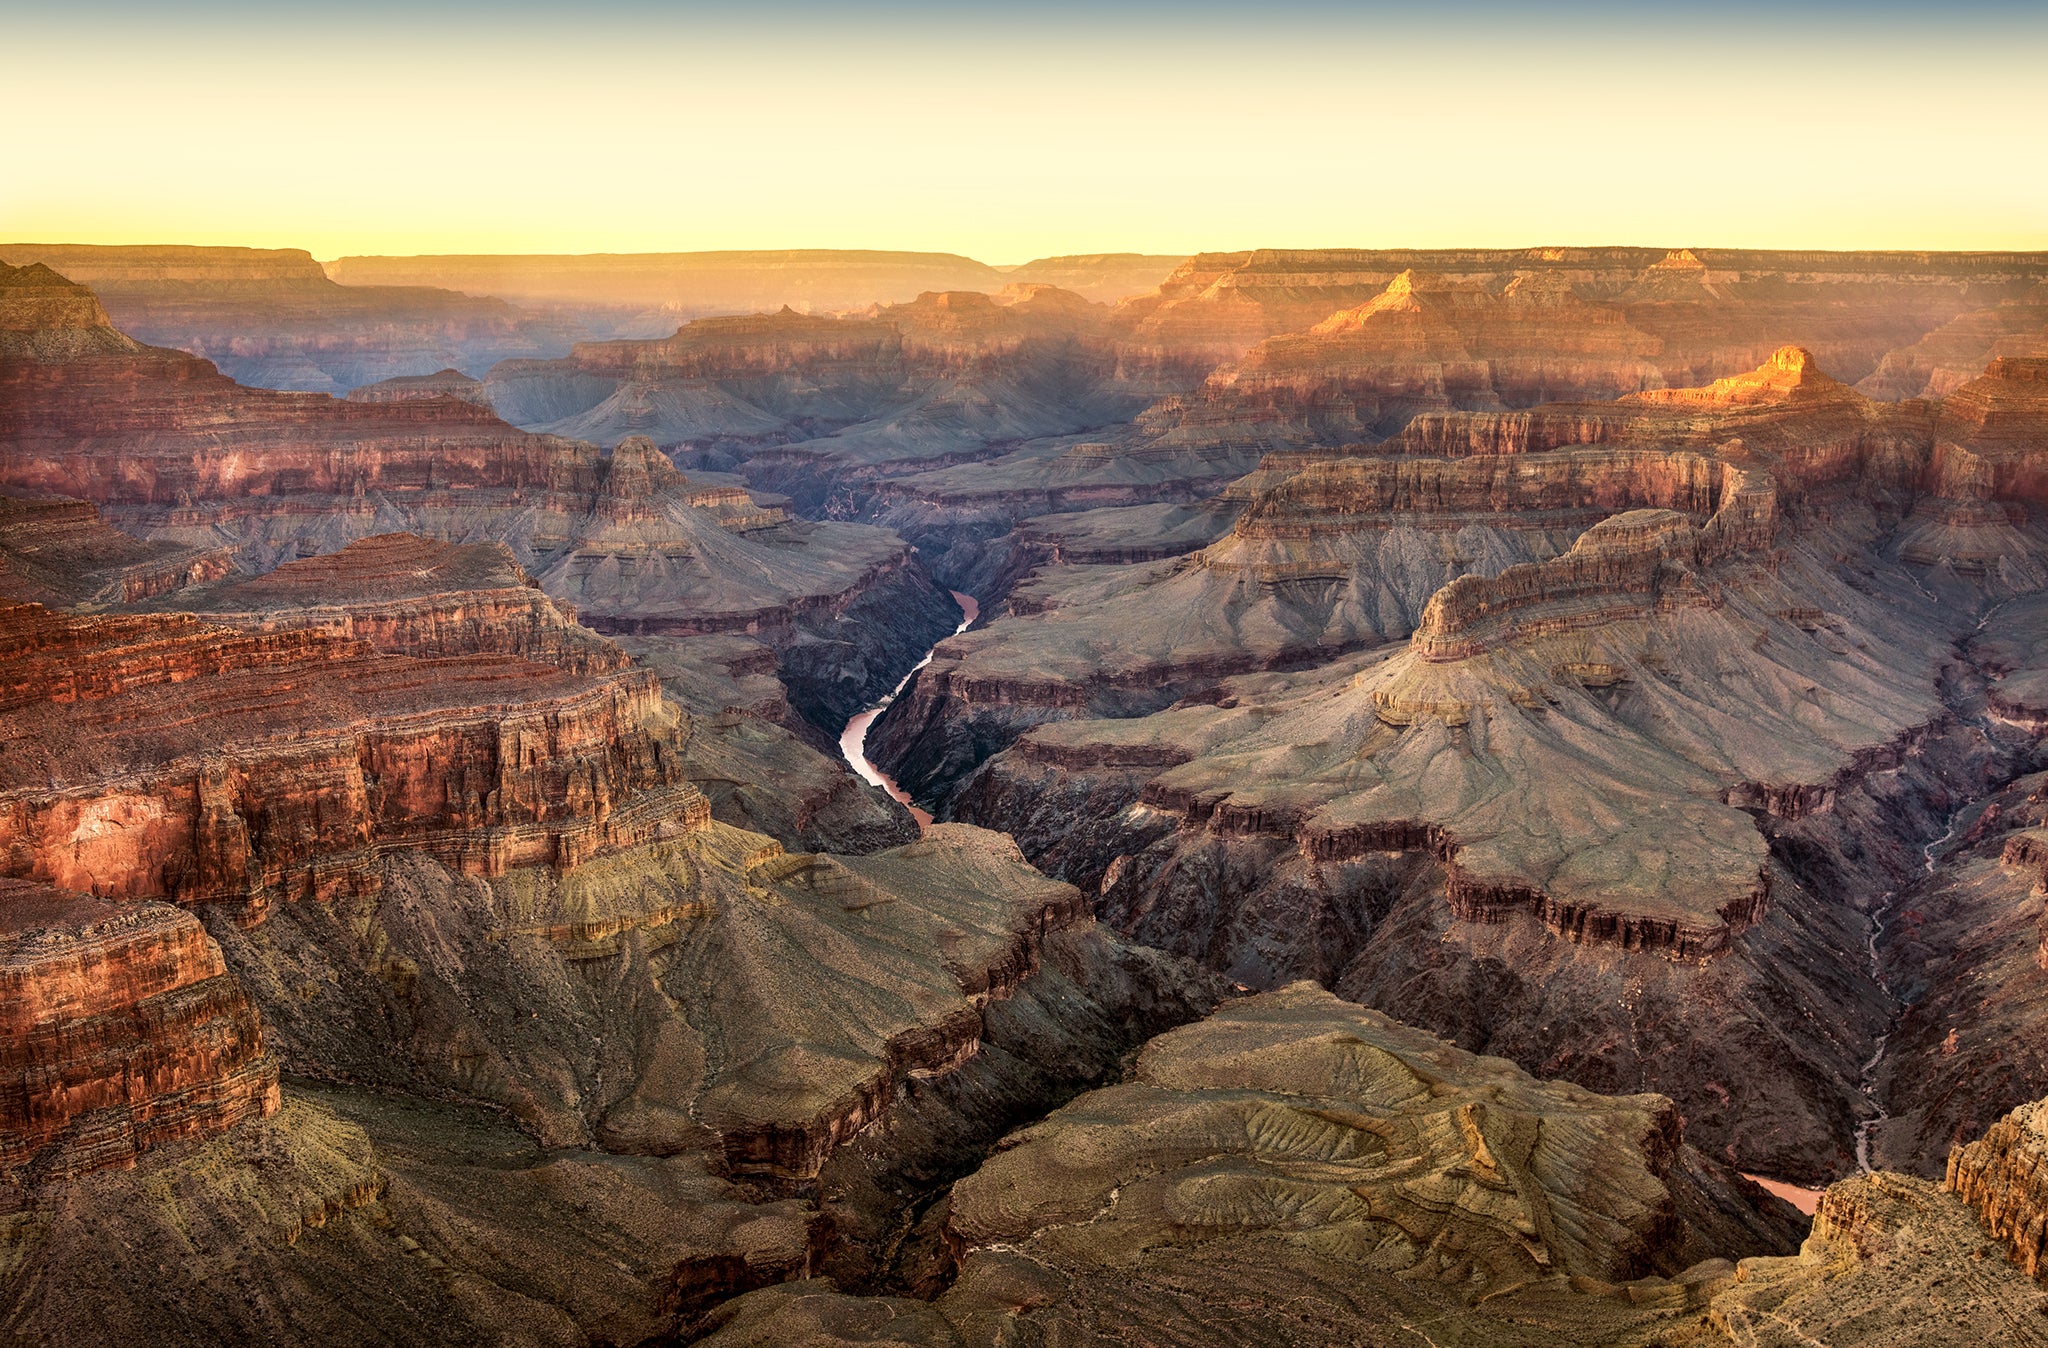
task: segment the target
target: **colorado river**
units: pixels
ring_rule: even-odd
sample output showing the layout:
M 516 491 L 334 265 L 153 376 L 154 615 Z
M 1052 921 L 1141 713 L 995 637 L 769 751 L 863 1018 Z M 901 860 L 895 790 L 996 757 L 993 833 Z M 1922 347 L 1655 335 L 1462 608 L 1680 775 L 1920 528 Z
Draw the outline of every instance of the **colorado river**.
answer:
M 864 751 L 866 737 L 875 720 L 901 693 L 918 671 L 930 663 L 936 650 L 936 645 L 902 678 L 892 691 L 873 706 L 858 713 L 849 720 L 839 739 L 842 754 L 857 775 L 872 785 L 878 786 L 908 808 L 922 830 L 933 822 L 929 813 L 914 805 L 909 795 L 894 780 L 868 760 Z M 950 636 L 966 631 L 979 618 L 979 603 L 974 597 L 963 592 L 951 591 L 966 616 Z

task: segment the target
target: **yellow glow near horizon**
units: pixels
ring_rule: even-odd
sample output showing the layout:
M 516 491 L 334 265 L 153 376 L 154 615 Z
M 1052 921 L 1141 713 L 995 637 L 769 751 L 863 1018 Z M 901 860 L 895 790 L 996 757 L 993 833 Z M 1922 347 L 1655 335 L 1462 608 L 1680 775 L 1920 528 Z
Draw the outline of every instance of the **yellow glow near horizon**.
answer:
M 1623 243 L 1822 248 L 2048 249 L 2048 168 L 2038 140 L 2048 109 L 2039 42 L 1841 42 L 1785 33 L 1661 42 L 1487 31 L 1334 28 L 1319 40 L 1246 18 L 1232 33 L 1168 23 L 1043 34 L 867 32 L 828 25 L 746 33 L 614 20 L 566 35 L 522 22 L 355 29 L 339 7 L 321 25 L 136 25 L 58 60 L 18 62 L 0 89 L 0 115 L 15 132 L 0 170 L 0 241 L 231 243 L 349 253 L 576 252 L 808 247 L 938 249 L 1004 263 L 1069 251 L 1185 252 L 1255 246 L 1423 246 Z

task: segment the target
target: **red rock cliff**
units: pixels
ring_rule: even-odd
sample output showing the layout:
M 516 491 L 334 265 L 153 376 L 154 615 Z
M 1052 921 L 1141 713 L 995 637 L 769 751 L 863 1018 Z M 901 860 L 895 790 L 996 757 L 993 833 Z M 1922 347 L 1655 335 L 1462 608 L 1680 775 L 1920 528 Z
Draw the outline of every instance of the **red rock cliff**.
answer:
M 22 881 L 0 879 L 0 1204 L 12 1183 L 130 1163 L 139 1152 L 168 1141 L 208 1136 L 278 1109 L 277 1064 L 264 1053 L 258 1015 L 224 965 L 219 949 L 192 915 L 164 903 L 114 904 Z
M 0 872 L 121 899 L 163 895 L 186 901 L 314 896 L 375 886 L 380 851 L 420 847 L 460 871 L 490 875 L 519 864 L 571 865 L 595 852 L 698 826 L 709 816 L 705 799 L 679 777 L 678 722 L 651 673 L 632 669 L 586 676 L 504 655 L 421 659 L 376 654 L 366 643 L 311 631 L 242 632 L 181 616 L 67 617 L 28 604 L 0 611 Z

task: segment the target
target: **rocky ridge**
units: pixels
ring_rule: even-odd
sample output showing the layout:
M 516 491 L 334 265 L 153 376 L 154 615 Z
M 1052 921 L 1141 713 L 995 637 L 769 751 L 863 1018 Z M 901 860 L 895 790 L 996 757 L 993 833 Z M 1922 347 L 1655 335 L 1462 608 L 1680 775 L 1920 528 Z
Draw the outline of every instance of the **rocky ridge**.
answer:
M 776 499 L 755 497 L 727 481 L 692 481 L 642 439 L 603 453 L 590 444 L 519 432 L 479 407 L 452 398 L 380 403 L 244 388 L 183 353 L 146 348 L 51 358 L 0 357 L 0 485 L 20 493 L 70 495 L 94 501 L 110 523 L 136 535 L 206 549 L 229 548 L 243 564 L 262 568 L 374 534 L 406 531 L 455 540 L 504 542 L 550 594 L 574 602 L 585 622 L 614 633 L 747 631 L 762 634 L 782 653 L 803 712 L 832 727 L 894 679 L 888 672 L 957 621 L 957 609 L 927 578 L 902 540 L 875 527 L 793 521 Z

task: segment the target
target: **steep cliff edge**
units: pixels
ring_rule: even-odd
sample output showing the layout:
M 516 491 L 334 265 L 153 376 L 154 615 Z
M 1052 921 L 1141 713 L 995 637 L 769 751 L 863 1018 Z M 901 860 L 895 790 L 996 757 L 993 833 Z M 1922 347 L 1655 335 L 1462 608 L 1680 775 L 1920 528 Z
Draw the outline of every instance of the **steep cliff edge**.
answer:
M 0 879 L 0 1147 L 0 1211 L 18 1209 L 29 1186 L 134 1163 L 139 1155 L 165 1143 L 214 1136 L 243 1121 L 275 1113 L 279 1103 L 277 1059 L 265 1053 L 258 1015 L 196 918 L 164 903 L 113 903 L 22 880 Z
M 1804 345 L 1853 379 L 1863 378 L 1892 350 L 1911 345 L 1942 324 L 2001 299 L 2023 300 L 2035 294 L 2048 269 L 2048 254 L 1872 253 L 1701 248 L 1541 247 L 1524 249 L 1266 249 L 1191 257 L 1152 294 L 1124 301 L 1118 315 L 1128 334 L 1121 359 L 1128 373 L 1150 368 L 1194 369 L 1196 379 L 1220 363 L 1237 360 L 1263 339 L 1306 330 L 1335 313 L 1369 302 L 1403 272 L 1414 271 L 1498 293 L 1519 278 L 1619 309 L 1628 325 L 1658 343 L 1655 359 L 1666 385 L 1692 385 L 1752 367 L 1785 343 Z
M 699 825 L 708 817 L 702 796 L 680 779 L 674 755 L 677 722 L 650 674 L 632 669 L 583 675 L 505 655 L 418 659 L 377 654 L 367 643 L 310 630 L 246 632 L 181 616 L 67 617 L 27 604 L 6 609 L 0 653 L 0 701 L 7 711 L 0 782 L 0 851 L 7 872 L 109 896 L 267 902 L 374 886 L 378 852 L 392 845 L 424 847 L 466 871 L 492 874 L 514 865 L 568 864 L 606 848 Z
M 2011 1260 L 2028 1275 L 2039 1279 L 2044 1269 L 2044 1254 L 2048 1254 L 2048 1101 L 2037 1101 L 2014 1110 L 1976 1141 L 1956 1147 L 1950 1154 L 1944 1186 L 1974 1209 L 1988 1233 L 2003 1243 Z

